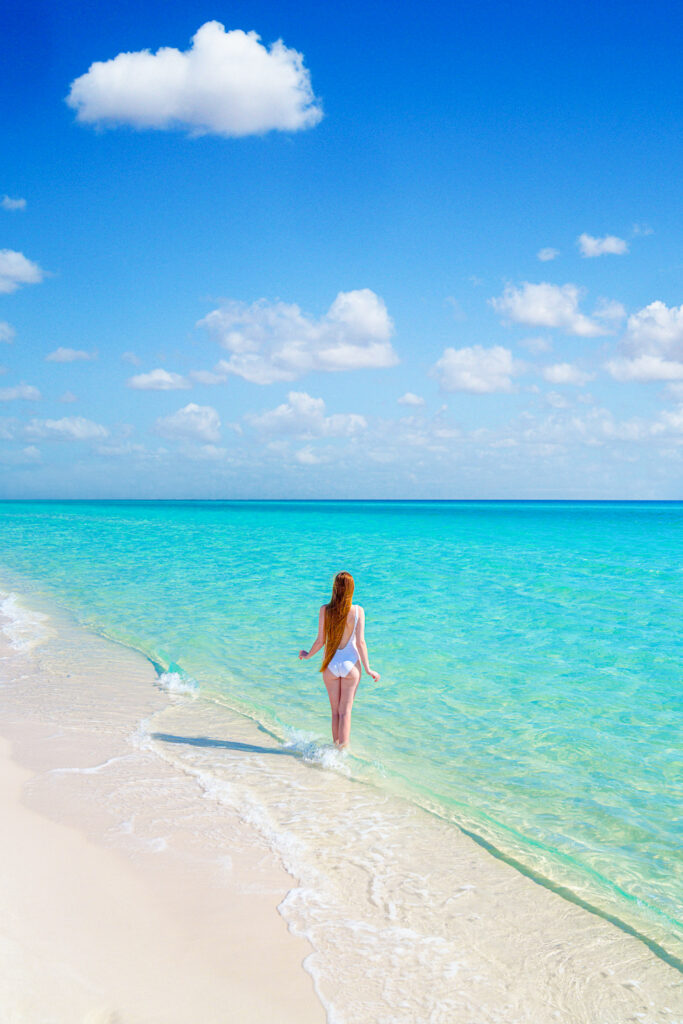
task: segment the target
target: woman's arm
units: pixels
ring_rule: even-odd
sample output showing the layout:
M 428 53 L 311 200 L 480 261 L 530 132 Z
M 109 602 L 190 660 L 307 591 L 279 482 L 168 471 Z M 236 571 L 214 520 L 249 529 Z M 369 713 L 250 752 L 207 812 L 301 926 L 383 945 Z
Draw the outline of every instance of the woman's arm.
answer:
M 356 634 L 356 640 L 358 649 L 362 664 L 366 672 L 372 677 L 375 682 L 379 681 L 380 677 L 379 673 L 375 672 L 370 668 L 367 648 L 364 631 L 365 623 L 365 616 L 364 609 L 359 605 L 359 613 Z
M 316 639 L 310 650 L 307 652 L 302 649 L 299 653 L 299 660 L 307 660 L 319 651 L 325 644 L 325 606 L 323 605 L 320 609 L 319 615 L 318 632 Z

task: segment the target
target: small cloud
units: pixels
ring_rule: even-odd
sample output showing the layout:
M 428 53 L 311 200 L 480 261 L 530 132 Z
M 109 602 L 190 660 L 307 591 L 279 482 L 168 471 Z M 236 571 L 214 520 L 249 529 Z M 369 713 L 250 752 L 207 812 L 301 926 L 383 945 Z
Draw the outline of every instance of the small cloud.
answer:
M 60 397 L 59 401 L 63 403 L 72 403 L 77 401 L 77 396 L 70 391 L 65 391 Z
M 253 383 L 265 385 L 280 381 L 291 381 L 310 372 L 334 372 L 391 367 L 399 361 L 391 343 L 393 324 L 382 299 L 371 290 L 366 288 L 339 293 L 326 313 L 317 319 L 304 314 L 298 305 L 262 300 L 251 305 L 233 301 L 209 313 L 198 325 L 207 328 L 231 357 L 219 362 L 216 371 L 225 375 L 235 374 Z
M 683 380 L 683 361 L 669 360 L 658 355 L 645 354 L 632 358 L 618 357 L 608 361 L 605 365 L 610 374 L 617 380 L 621 382 L 636 381 L 644 382 L 651 381 L 676 381 Z
M 577 238 L 577 244 L 583 257 L 588 258 L 592 258 L 607 254 L 614 254 L 618 255 L 627 253 L 629 249 L 626 241 L 616 236 L 608 235 L 600 238 L 583 233 Z
M 565 409 L 569 407 L 571 403 L 569 401 L 565 396 L 555 391 L 549 391 L 544 396 L 545 403 L 555 409 Z
M 0 342 L 11 343 L 14 338 L 16 333 L 14 328 L 6 321 L 0 321 Z
M 619 352 L 617 357 L 607 362 L 606 367 L 613 377 L 620 381 L 675 381 L 683 379 L 683 306 L 669 307 L 662 301 L 657 300 L 628 317 L 626 332 L 619 344 Z
M 189 375 L 192 380 L 197 383 L 207 385 L 213 385 L 225 382 L 228 378 L 228 373 L 220 371 L 213 371 L 198 370 L 191 371 Z
M 521 370 L 509 350 L 501 346 L 487 348 L 477 345 L 459 349 L 447 348 L 432 370 L 432 375 L 437 377 L 442 389 L 449 392 L 462 391 L 480 394 L 499 392 L 509 392 L 513 390 L 512 377 Z
M 533 354 L 538 354 L 547 352 L 552 350 L 552 344 L 550 340 L 541 336 L 533 336 L 521 340 L 519 344 Z
M 635 236 L 648 236 L 654 234 L 654 229 L 646 224 L 641 224 L 635 223 L 632 227 L 632 234 Z
M 58 347 L 56 350 L 50 353 L 45 357 L 45 361 L 64 363 L 72 363 L 78 361 L 91 361 L 97 359 L 97 351 L 88 352 L 83 350 L 77 350 L 70 348 Z
M 0 293 L 8 294 L 13 292 L 23 285 L 39 283 L 44 279 L 45 273 L 39 265 L 27 258 L 20 252 L 4 248 L 0 253 Z
M 149 372 L 136 375 L 128 379 L 127 386 L 137 390 L 151 390 L 164 391 L 188 389 L 192 386 L 187 379 L 179 374 L 159 368 Z
M 297 451 L 294 456 L 298 462 L 304 465 L 316 465 L 325 461 L 324 456 L 315 452 L 310 444 Z
M 65 417 L 58 420 L 47 419 L 43 420 L 33 419 L 26 428 L 26 433 L 29 437 L 71 441 L 99 440 L 109 436 L 109 430 L 104 426 L 82 417 Z
M 465 321 L 467 319 L 466 315 L 459 302 L 454 296 L 446 296 L 445 303 L 451 307 L 453 317 L 456 321 L 461 322 Z
M 398 404 L 409 406 L 425 406 L 425 399 L 421 396 L 407 391 L 405 394 L 398 398 Z
M 246 419 L 250 426 L 261 432 L 279 435 L 293 435 L 304 439 L 321 436 L 350 436 L 367 429 L 367 421 L 362 415 L 351 413 L 339 413 L 325 416 L 325 402 L 320 398 L 315 398 L 303 392 L 292 392 L 287 395 L 287 401 L 276 408 L 260 414 L 247 414 Z
M 286 47 L 280 39 L 266 49 L 256 32 L 228 31 L 217 21 L 210 21 L 199 27 L 187 52 L 164 46 L 154 54 L 148 50 L 121 53 L 107 61 L 93 63 L 87 72 L 72 83 L 66 103 L 75 110 L 78 122 L 103 126 L 129 125 L 138 129 L 184 129 L 194 136 L 208 134 L 233 137 L 261 134 L 272 130 L 293 131 L 314 127 L 322 118 L 322 108 L 312 91 L 309 71 L 304 65 L 302 54 Z
M 542 368 L 541 372 L 544 379 L 550 383 L 558 385 L 567 384 L 580 386 L 593 379 L 593 375 L 580 370 L 579 368 L 568 363 L 559 363 Z
M 536 257 L 543 262 L 553 261 L 561 253 L 558 249 L 550 247 L 546 247 L 539 250 Z
M 202 441 L 209 444 L 214 444 L 220 440 L 220 418 L 216 410 L 209 406 L 200 406 L 194 403 L 190 403 L 175 413 L 165 417 L 158 418 L 155 425 L 156 432 L 162 436 L 172 439 L 196 441 Z
M 22 383 L 12 387 L 0 389 L 0 401 L 8 401 L 21 400 L 36 401 L 41 399 L 41 392 L 35 387 Z
M 22 198 L 12 198 L 5 194 L 0 201 L 0 206 L 7 211 L 15 211 L 24 210 L 26 207 L 26 199 Z
M 537 284 L 524 282 L 518 287 L 507 285 L 502 296 L 489 300 L 497 312 L 514 322 L 533 327 L 559 328 L 568 334 L 585 337 L 599 336 L 608 333 L 605 327 L 597 324 L 579 310 L 579 303 L 582 293 L 576 285 L 569 283 L 559 286 L 545 282 Z
M 626 317 L 626 311 L 623 305 L 619 301 L 600 298 L 592 315 L 596 318 L 608 322 L 618 322 Z
M 135 366 L 141 365 L 141 361 L 135 353 L 129 351 L 122 353 L 121 360 Z
M 470 283 L 473 287 L 480 287 L 484 283 L 482 278 L 478 276 L 473 274 L 474 275 L 469 275 L 468 279 Z

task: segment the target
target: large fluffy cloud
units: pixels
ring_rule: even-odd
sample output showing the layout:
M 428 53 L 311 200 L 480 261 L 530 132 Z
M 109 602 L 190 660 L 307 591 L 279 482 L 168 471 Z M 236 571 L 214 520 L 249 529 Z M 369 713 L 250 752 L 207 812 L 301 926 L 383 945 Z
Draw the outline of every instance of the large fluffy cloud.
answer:
M 582 232 L 577 241 L 582 257 L 591 258 L 606 254 L 624 254 L 628 252 L 628 245 L 626 241 L 616 236 L 610 235 L 602 237 L 595 237 Z
M 40 283 L 44 277 L 44 272 L 39 265 L 26 257 L 20 252 L 4 248 L 0 253 L 0 293 L 11 293 L 17 290 L 21 285 Z
M 683 379 L 683 304 L 678 307 L 668 307 L 663 301 L 654 301 L 628 318 L 626 332 L 620 343 L 618 356 L 608 362 L 607 367 L 612 376 L 621 381 L 635 380 L 646 381 L 673 381 Z
M 288 394 L 286 402 L 274 409 L 258 415 L 251 414 L 246 417 L 248 423 L 259 431 L 280 436 L 288 434 L 304 439 L 325 436 L 349 436 L 367 428 L 367 421 L 362 415 L 351 413 L 342 413 L 325 416 L 325 402 L 320 398 L 315 398 L 303 392 L 292 392 Z
M 501 296 L 490 301 L 498 313 L 514 322 L 533 327 L 558 328 L 569 334 L 586 337 L 603 335 L 608 333 L 607 329 L 578 310 L 582 291 L 575 285 L 570 283 L 560 286 L 544 282 L 536 284 L 524 282 L 518 287 L 508 285 Z
M 184 377 L 176 373 L 159 368 L 149 372 L 132 376 L 127 381 L 127 387 L 138 390 L 158 390 L 162 391 L 187 389 L 192 386 Z
M 398 359 L 390 341 L 393 325 L 383 300 L 368 288 L 346 292 L 340 292 L 325 315 L 316 320 L 302 312 L 298 305 L 281 302 L 270 303 L 265 300 L 249 305 L 231 302 L 213 311 L 200 321 L 230 354 L 230 359 L 221 360 L 217 368 L 224 373 L 235 374 L 255 383 L 262 384 L 293 380 L 311 371 L 339 371 L 386 367 L 396 364 Z
M 459 349 L 447 348 L 432 370 L 432 374 L 437 377 L 443 390 L 448 391 L 463 391 L 481 394 L 499 392 L 508 392 L 512 390 L 512 377 L 520 368 L 509 350 L 501 346 L 486 348 L 476 345 Z
M 304 64 L 302 54 L 285 46 L 281 40 L 265 48 L 256 32 L 226 31 L 220 22 L 212 21 L 200 26 L 187 52 L 166 46 L 153 53 L 148 50 L 119 54 L 111 60 L 93 63 L 87 72 L 72 83 L 67 102 L 76 111 L 79 122 L 100 124 L 128 124 L 140 129 L 187 128 L 193 135 L 211 133 L 232 137 L 263 133 L 275 129 L 291 131 L 312 127 L 322 118 L 322 110 L 312 91 L 309 73 Z
M 200 406 L 194 403 L 190 403 L 175 413 L 167 416 L 158 418 L 155 425 L 156 432 L 162 436 L 172 439 L 203 442 L 212 444 L 220 440 L 220 427 L 221 423 L 219 415 L 213 407 L 207 406 Z

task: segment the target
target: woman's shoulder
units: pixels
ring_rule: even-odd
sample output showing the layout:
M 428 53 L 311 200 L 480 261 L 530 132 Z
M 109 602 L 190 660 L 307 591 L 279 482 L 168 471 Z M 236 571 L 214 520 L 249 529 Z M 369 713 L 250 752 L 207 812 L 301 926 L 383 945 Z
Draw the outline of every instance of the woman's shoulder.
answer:
M 359 604 L 357 604 L 352 606 L 351 611 L 357 613 L 359 616 L 364 615 L 364 607 Z

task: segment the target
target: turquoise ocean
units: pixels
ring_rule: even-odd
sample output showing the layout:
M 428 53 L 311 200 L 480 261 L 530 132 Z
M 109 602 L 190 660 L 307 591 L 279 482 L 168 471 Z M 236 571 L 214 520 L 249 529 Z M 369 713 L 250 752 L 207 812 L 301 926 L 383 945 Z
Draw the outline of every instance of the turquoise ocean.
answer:
M 683 503 L 438 502 L 118 502 L 0 502 L 0 588 L 54 602 L 89 628 L 142 652 L 160 668 L 186 677 L 206 697 L 256 719 L 284 743 L 323 747 L 329 740 L 329 707 L 317 664 L 296 658 L 315 639 L 318 607 L 328 599 L 334 573 L 347 568 L 356 579 L 356 600 L 365 607 L 371 666 L 382 674 L 378 685 L 363 677 L 354 712 L 349 771 L 363 784 L 394 791 L 459 827 L 530 876 L 635 932 L 663 957 L 680 965 L 683 935 L 681 684 L 683 677 Z

